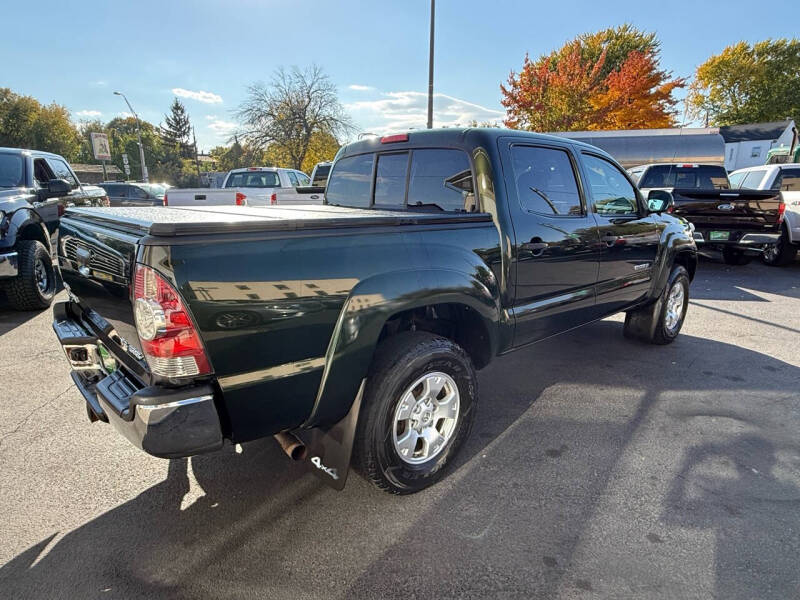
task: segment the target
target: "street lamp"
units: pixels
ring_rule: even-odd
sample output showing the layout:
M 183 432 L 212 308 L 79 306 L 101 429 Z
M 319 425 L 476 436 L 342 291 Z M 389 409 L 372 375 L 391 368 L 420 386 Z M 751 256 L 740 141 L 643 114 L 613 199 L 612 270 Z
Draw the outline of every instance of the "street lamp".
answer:
M 143 182 L 147 183 L 149 181 L 142 141 L 141 134 L 139 117 L 132 107 L 126 96 L 122 93 L 118 91 L 114 91 L 113 94 L 123 97 L 132 114 L 133 114 L 136 119 L 137 127 L 137 133 L 140 157 L 142 177 Z

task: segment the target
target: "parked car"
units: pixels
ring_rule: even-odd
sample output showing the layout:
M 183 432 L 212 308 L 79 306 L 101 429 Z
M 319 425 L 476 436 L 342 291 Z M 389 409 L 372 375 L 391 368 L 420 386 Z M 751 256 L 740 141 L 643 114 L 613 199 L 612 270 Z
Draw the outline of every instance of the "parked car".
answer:
M 778 242 L 766 246 L 762 254 L 762 259 L 766 264 L 776 266 L 784 266 L 793 262 L 800 244 L 800 163 L 778 164 L 773 163 L 765 166 L 745 168 L 731 173 L 729 177 L 733 188 L 740 189 L 770 190 L 780 193 L 785 204 L 785 212 Z
M 358 141 L 343 148 L 332 166 L 324 207 L 270 207 L 245 211 L 215 206 L 200 212 L 171 206 L 159 211 L 143 209 L 70 209 L 61 225 L 59 263 L 71 299 L 55 305 L 53 326 L 93 420 L 108 421 L 141 449 L 161 457 L 186 456 L 219 448 L 225 438 L 238 443 L 274 434 L 284 449 L 336 488 L 343 487 L 351 461 L 377 487 L 398 494 L 420 491 L 441 477 L 468 435 L 478 404 L 476 370 L 485 367 L 494 357 L 615 313 L 626 312 L 624 335 L 655 344 L 672 343 L 683 325 L 698 257 L 688 222 L 666 213 L 667 204 L 652 200 L 649 207 L 623 169 L 603 150 L 562 138 L 500 129 L 442 129 Z M 98 255 L 114 260 L 114 269 L 96 274 L 93 263 Z
M 311 174 L 311 186 L 325 187 L 326 186 L 332 163 L 330 162 L 320 162 L 315 165 Z
M 766 246 L 773 244 L 779 239 L 785 206 L 779 193 L 773 192 L 732 190 L 726 171 L 721 165 L 686 164 L 643 165 L 629 170 L 640 190 L 648 198 L 669 199 L 672 206 L 669 211 L 693 223 L 695 240 L 700 245 L 721 250 L 725 263 L 733 265 L 747 264 L 753 256 L 760 255 Z
M 310 180 L 306 174 L 298 170 L 270 167 L 251 167 L 229 171 L 220 189 L 203 188 L 185 189 L 170 188 L 164 200 L 164 205 L 175 206 L 203 206 L 226 205 L 259 206 L 303 204 L 322 204 L 323 195 L 319 193 L 305 193 L 298 191 L 298 187 L 309 186 Z
M 12 148 L 0 148 L 0 283 L 13 307 L 19 310 L 37 310 L 50 306 L 56 290 L 57 281 L 51 254 L 51 239 L 57 232 L 61 215 L 67 206 L 94 206 L 107 205 L 108 201 L 104 190 L 94 186 L 82 185 L 66 160 L 57 154 Z
M 163 206 L 166 188 L 160 184 L 143 183 L 133 182 L 104 182 L 97 184 L 106 191 L 111 206 Z

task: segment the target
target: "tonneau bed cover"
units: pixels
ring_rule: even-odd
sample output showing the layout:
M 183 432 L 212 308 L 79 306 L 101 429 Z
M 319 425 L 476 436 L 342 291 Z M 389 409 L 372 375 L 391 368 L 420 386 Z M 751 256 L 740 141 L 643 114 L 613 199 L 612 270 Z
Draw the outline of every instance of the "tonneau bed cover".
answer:
M 222 206 L 198 208 L 190 207 L 151 207 L 68 208 L 65 217 L 75 217 L 119 230 L 154 236 L 174 236 L 234 232 L 288 231 L 311 229 L 351 227 L 480 222 L 491 221 L 491 216 L 485 213 L 422 212 L 361 209 L 325 205 L 321 206 L 296 206 L 256 207 Z

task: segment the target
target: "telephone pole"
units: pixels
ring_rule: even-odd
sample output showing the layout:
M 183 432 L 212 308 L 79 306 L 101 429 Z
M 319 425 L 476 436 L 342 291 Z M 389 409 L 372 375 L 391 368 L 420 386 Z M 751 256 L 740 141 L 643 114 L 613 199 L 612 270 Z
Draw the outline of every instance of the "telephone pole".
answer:
M 430 23 L 429 61 L 428 94 L 427 121 L 427 128 L 429 129 L 433 128 L 433 98 L 434 76 L 434 42 L 435 8 L 435 0 L 431 0 Z

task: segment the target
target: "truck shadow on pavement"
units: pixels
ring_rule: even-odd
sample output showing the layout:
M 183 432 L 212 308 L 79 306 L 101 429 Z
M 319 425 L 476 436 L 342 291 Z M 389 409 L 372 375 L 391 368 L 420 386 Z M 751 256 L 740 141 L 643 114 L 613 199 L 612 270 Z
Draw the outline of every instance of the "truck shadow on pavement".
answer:
M 797 391 L 800 369 L 766 355 L 727 344 L 685 335 L 668 347 L 654 347 L 623 340 L 618 322 L 603 321 L 495 361 L 480 375 L 481 403 L 473 433 L 450 476 L 429 490 L 410 497 L 393 497 L 373 489 L 353 472 L 343 493 L 334 492 L 285 458 L 271 439 L 246 444 L 240 454 L 231 447 L 210 455 L 170 461 L 165 480 L 73 531 L 48 537 L 0 567 L 0 588 L 12 598 L 419 597 L 577 597 L 587 592 L 606 597 L 795 597 L 799 588 L 797 523 L 800 515 L 800 449 L 796 436 L 800 413 Z

